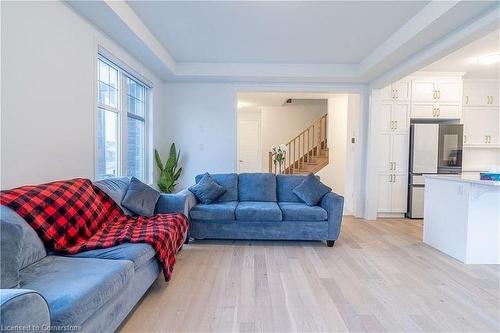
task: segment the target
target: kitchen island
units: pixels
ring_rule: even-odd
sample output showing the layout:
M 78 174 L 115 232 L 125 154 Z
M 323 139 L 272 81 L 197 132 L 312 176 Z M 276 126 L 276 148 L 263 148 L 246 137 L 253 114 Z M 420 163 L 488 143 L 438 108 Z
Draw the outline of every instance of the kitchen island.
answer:
M 459 176 L 455 175 L 430 175 L 425 177 L 424 229 L 423 236 L 423 242 L 467 264 L 500 264 L 500 182 L 480 180 L 478 175 Z

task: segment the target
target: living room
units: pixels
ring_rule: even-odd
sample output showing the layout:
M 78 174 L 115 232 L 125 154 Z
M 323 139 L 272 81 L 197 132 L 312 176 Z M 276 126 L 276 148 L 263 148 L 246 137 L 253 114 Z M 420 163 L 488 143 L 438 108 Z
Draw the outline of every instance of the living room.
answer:
M 500 10 L 498 1 L 374 1 L 370 2 L 300 1 L 57 1 L 29 2 L 1 1 L 1 266 L 0 331 L 167 332 L 290 332 L 347 331 L 500 332 L 500 110 L 499 101 L 500 61 Z M 241 128 L 239 118 L 249 108 L 262 127 Z M 292 131 L 278 135 L 279 120 L 294 126 Z M 281 114 L 264 132 L 265 116 Z M 295 118 L 285 112 L 295 109 L 308 115 Z M 246 166 L 242 151 L 254 161 Z

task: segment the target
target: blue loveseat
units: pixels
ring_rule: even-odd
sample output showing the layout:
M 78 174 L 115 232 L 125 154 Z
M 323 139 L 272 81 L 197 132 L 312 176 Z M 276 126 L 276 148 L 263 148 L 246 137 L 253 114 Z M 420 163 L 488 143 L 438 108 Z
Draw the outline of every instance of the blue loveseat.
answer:
M 189 237 L 196 239 L 251 239 L 274 240 L 316 240 L 327 241 L 327 246 L 333 246 L 335 241 L 339 236 L 342 218 L 343 206 L 343 197 L 332 192 L 325 194 L 318 206 L 307 206 L 299 197 L 293 193 L 293 189 L 303 181 L 306 176 L 290 175 L 275 175 L 271 173 L 245 173 L 239 174 L 229 173 L 227 174 L 211 174 L 212 179 L 225 188 L 226 192 L 215 202 L 210 204 L 200 204 L 192 193 L 188 193 L 188 204 L 190 208 L 190 220 Z M 197 175 L 194 182 L 198 183 L 203 175 Z
M 0 206 L 0 211 L 2 234 L 2 286 L 10 280 L 19 280 L 18 288 L 0 289 L 0 313 L 2 330 L 30 331 L 85 332 L 112 332 L 117 328 L 159 275 L 160 267 L 152 247 L 146 243 L 132 244 L 126 243 L 115 247 L 84 252 L 69 256 L 61 256 L 48 252 L 35 232 L 20 216 L 6 206 Z M 155 213 L 183 212 L 187 215 L 186 194 L 162 194 L 155 207 Z M 126 178 L 113 178 L 94 183 L 106 192 L 119 204 L 124 196 L 130 180 Z M 10 271 L 16 261 L 20 269 L 15 272 Z

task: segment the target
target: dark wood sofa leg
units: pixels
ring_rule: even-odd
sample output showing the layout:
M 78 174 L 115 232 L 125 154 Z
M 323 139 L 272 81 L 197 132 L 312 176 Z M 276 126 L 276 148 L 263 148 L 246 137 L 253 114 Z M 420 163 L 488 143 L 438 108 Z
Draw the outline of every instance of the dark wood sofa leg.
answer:
M 190 238 L 188 235 L 185 240 L 184 244 L 189 244 L 190 242 Z
M 328 247 L 333 247 L 335 243 L 335 240 L 327 240 L 326 242 Z

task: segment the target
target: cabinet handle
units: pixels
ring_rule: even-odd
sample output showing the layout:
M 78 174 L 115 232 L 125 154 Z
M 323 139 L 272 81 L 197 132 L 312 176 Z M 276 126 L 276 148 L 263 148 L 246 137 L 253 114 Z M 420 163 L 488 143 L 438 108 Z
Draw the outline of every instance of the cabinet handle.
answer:
M 495 97 L 491 96 L 491 104 L 493 104 L 494 98 Z
M 396 162 L 393 162 L 394 164 L 393 170 L 396 170 Z
M 465 104 L 468 104 L 469 102 L 469 96 L 465 96 Z
M 394 121 L 390 121 L 390 129 L 393 130 L 394 126 L 394 124 L 393 126 Z
M 398 127 L 398 121 L 395 121 L 395 128 L 393 129 L 397 129 Z
M 399 89 L 396 89 L 396 99 L 399 99 Z
M 440 99 L 440 90 L 438 90 L 437 93 L 437 98 Z
M 464 143 L 468 142 L 467 141 L 467 135 L 464 135 Z
M 485 137 L 484 142 L 487 143 L 488 143 L 487 137 L 489 136 L 485 136 L 484 139 Z
M 433 111 L 432 116 L 435 117 L 436 115 L 436 110 L 433 106 Z
M 437 117 L 441 116 L 440 115 L 440 109 L 438 106 L 437 111 Z
M 433 90 L 433 99 L 436 99 L 437 93 L 436 95 L 436 90 Z

